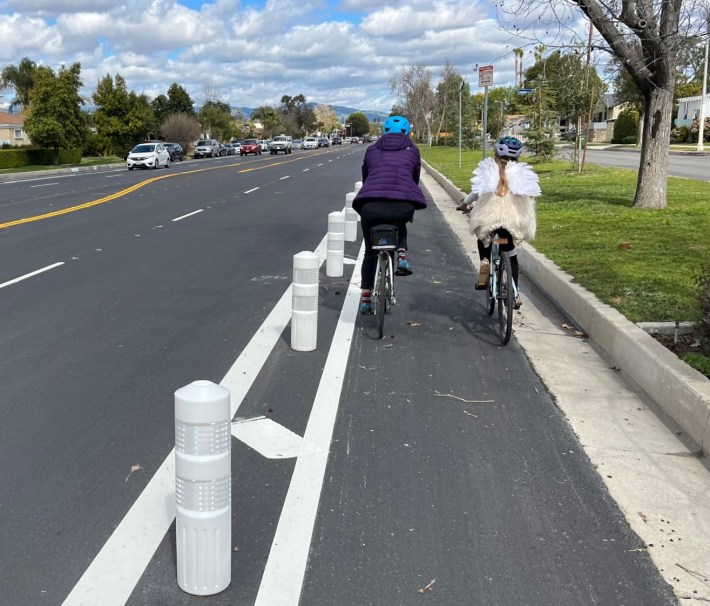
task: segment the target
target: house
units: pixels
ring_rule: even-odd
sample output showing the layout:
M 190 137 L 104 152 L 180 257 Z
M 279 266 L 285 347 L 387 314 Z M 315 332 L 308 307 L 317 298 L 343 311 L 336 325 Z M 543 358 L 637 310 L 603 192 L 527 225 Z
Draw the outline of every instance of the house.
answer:
M 590 125 L 589 142 L 611 142 L 614 134 L 614 125 L 620 114 L 629 107 L 629 103 L 618 103 L 614 94 L 604 94 L 595 105 Z
M 704 109 L 703 113 L 704 117 L 710 117 L 710 94 L 706 94 L 703 99 L 701 95 L 690 97 L 678 98 L 678 113 L 675 122 L 675 128 L 683 126 L 690 127 L 693 121 L 700 117 L 701 103 L 702 99 L 704 104 Z
M 31 144 L 30 140 L 23 128 L 24 124 L 24 114 L 20 113 L 11 113 L 0 110 L 0 145 L 22 146 Z

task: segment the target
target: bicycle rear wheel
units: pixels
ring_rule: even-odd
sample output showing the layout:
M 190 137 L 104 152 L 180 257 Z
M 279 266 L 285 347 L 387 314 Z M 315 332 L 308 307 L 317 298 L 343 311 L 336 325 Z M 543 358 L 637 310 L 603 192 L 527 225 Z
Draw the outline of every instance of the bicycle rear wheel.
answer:
M 494 264 L 491 260 L 491 271 L 487 283 L 486 295 L 487 299 L 487 313 L 490 317 L 493 313 L 495 308 L 496 300 L 496 294 L 494 291 Z
M 500 266 L 498 270 L 497 283 L 498 297 L 498 313 L 499 335 L 501 341 L 504 345 L 508 343 L 511 337 L 512 329 L 514 298 L 514 292 L 511 262 L 507 251 L 501 251 L 500 256 Z
M 388 290 L 389 282 L 389 273 L 390 265 L 387 258 L 387 254 L 378 254 L 376 289 L 377 287 L 377 296 L 375 308 L 375 314 L 377 319 L 378 333 L 378 338 L 382 339 L 384 334 L 384 323 L 385 313 L 388 306 L 388 298 L 389 294 Z

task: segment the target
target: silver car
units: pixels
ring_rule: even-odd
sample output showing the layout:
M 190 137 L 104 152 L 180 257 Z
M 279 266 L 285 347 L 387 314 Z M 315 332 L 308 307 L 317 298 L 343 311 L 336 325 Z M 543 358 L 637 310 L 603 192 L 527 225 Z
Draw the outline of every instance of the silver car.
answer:
M 204 140 L 199 140 L 196 145 L 193 157 L 196 158 L 213 157 L 219 157 L 221 154 L 221 146 L 219 142 L 214 139 L 206 139 Z
M 135 168 L 148 168 L 157 169 L 160 165 L 169 168 L 170 164 L 170 153 L 162 143 L 150 142 L 152 143 L 143 143 L 134 147 L 128 155 L 126 160 L 128 170 L 132 170 Z

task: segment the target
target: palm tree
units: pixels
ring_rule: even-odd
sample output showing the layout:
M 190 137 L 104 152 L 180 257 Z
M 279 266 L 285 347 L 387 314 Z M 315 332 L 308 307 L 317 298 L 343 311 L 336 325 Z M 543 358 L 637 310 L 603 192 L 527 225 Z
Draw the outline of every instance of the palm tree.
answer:
M 253 120 L 260 120 L 263 125 L 265 133 L 269 132 L 269 138 L 273 137 L 274 130 L 281 125 L 281 117 L 275 109 L 269 106 L 261 106 L 252 111 L 251 118 Z
M 9 65 L 5 67 L 0 75 L 0 84 L 4 87 L 12 86 L 15 91 L 15 97 L 9 106 L 11 110 L 15 107 L 21 106 L 24 110 L 30 107 L 30 95 L 34 86 L 35 72 L 37 66 L 35 62 L 26 57 L 24 57 L 17 66 L 13 65 Z

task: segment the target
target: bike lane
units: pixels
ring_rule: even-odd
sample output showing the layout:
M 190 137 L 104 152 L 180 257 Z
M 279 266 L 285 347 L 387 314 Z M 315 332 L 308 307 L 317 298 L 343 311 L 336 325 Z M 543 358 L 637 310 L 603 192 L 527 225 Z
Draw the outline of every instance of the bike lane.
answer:
M 376 339 L 375 318 L 356 315 L 351 297 L 357 294 L 358 265 L 349 279 L 360 244 L 347 244 L 345 277 L 327 278 L 321 273 L 318 350 L 306 353 L 291 352 L 287 328 L 241 405 L 238 421 L 266 416 L 304 439 L 299 455 L 268 460 L 240 440 L 233 441 L 233 580 L 226 592 L 202 599 L 181 592 L 175 584 L 174 523 L 132 595 L 129 604 L 256 604 L 260 606 L 409 605 L 424 599 L 439 605 L 468 604 L 676 604 L 674 592 L 648 554 L 654 545 L 639 537 L 629 524 L 629 502 L 620 507 L 587 451 L 549 385 L 575 384 L 580 395 L 588 389 L 604 362 L 592 361 L 562 382 L 542 367 L 558 364 L 559 373 L 569 372 L 561 360 L 572 349 L 591 358 L 584 341 L 560 326 L 565 319 L 523 282 L 524 304 L 515 321 L 513 341 L 503 348 L 499 343 L 493 318 L 486 315 L 483 293 L 475 291 L 470 241 L 463 247 L 445 209 L 434 205 L 416 215 L 409 240 L 415 275 L 397 280 L 398 303 L 385 325 L 385 340 Z M 637 396 L 618 384 L 605 397 L 611 402 L 625 398 L 624 407 L 638 406 Z M 304 474 L 297 472 L 303 458 L 306 480 L 316 495 L 297 491 Z M 307 458 L 319 459 L 323 470 L 308 469 Z M 316 508 L 313 521 L 302 505 L 305 499 Z M 332 416 L 332 429 L 321 426 L 323 416 Z M 307 442 L 315 434 L 329 446 Z

